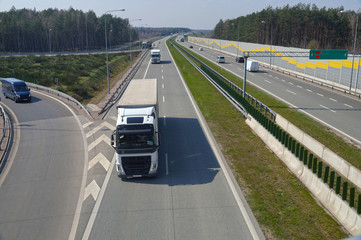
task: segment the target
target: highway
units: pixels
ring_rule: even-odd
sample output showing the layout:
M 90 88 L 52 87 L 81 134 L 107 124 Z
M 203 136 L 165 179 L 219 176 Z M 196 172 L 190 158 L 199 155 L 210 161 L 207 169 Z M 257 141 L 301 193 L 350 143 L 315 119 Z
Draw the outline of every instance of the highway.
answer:
M 159 158 L 159 175 L 152 179 L 130 179 L 123 181 L 117 176 L 114 166 L 114 150 L 111 158 L 107 157 L 110 164 L 108 171 L 99 172 L 94 178 L 104 179 L 103 183 L 97 181 L 101 189 L 96 201 L 87 200 L 84 202 L 76 239 L 214 239 L 260 239 L 264 238 L 252 216 L 249 212 L 244 216 L 248 209 L 241 200 L 239 187 L 235 185 L 227 170 L 223 166 L 224 160 L 218 151 L 215 143 L 206 137 L 207 131 L 202 126 L 202 121 L 197 114 L 171 58 L 163 40 L 160 44 L 162 59 L 162 64 L 149 64 L 149 58 L 139 71 L 135 78 L 158 78 L 158 95 L 160 111 L 160 123 L 161 143 Z M 105 120 L 115 127 L 116 117 L 116 110 L 112 109 Z M 87 182 L 92 182 L 89 177 L 93 174 L 89 174 Z M 111 131 L 107 129 L 109 136 Z
M 2 96 L 2 103 L 9 107 L 13 113 L 15 134 L 15 139 L 12 148 L 12 153 L 3 172 L 0 177 L 0 239 L 25 240 L 34 239 L 38 240 L 45 239 L 66 239 L 72 225 L 78 199 L 85 160 L 83 139 L 78 120 L 67 107 L 52 98 L 32 91 L 33 101 L 29 103 L 17 103 Z
M 347 136 L 361 145 L 361 113 L 360 100 L 318 85 L 309 83 L 281 73 L 264 68 L 260 68 L 260 72 L 247 72 L 247 83 L 251 83 L 277 98 L 323 123 L 329 127 Z M 244 70 L 244 63 L 235 63 L 235 57 L 231 57 L 222 53 L 217 52 L 204 47 L 204 51 L 199 51 L 199 47 L 195 45 L 193 49 L 190 49 L 189 46 L 194 44 L 183 43 L 187 48 L 215 63 L 217 55 L 224 55 L 227 63 L 219 65 L 224 68 L 243 78 Z M 277 106 L 269 106 L 273 109 L 277 111 Z M 256 58 L 252 60 L 257 60 Z

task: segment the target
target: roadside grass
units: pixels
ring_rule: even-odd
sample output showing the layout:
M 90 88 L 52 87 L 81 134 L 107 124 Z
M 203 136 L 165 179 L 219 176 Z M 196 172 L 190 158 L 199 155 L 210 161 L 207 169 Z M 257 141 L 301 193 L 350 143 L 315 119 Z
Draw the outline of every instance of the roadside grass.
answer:
M 269 107 L 277 113 L 285 118 L 300 129 L 318 141 L 343 158 L 357 168 L 361 170 L 361 147 L 351 143 L 350 141 L 333 130 L 296 109 L 293 108 L 284 103 L 251 84 L 247 83 L 246 91 L 254 97 Z M 203 62 L 220 73 L 235 84 L 243 88 L 243 79 L 235 75 L 224 68 L 208 60 L 193 52 L 193 54 Z
M 303 186 L 287 169 L 282 163 L 251 130 L 238 110 L 230 103 L 182 56 L 167 42 L 169 48 L 182 74 L 210 128 L 242 189 L 249 204 L 267 239 L 341 239 L 347 237 L 337 222 L 322 209 Z
M 9 57 L 0 58 L 0 77 L 14 77 L 26 81 L 55 89 L 68 94 L 84 104 L 91 103 L 98 103 L 107 93 L 106 54 L 90 54 L 88 55 L 68 55 L 46 56 Z M 127 70 L 130 64 L 129 54 L 123 53 L 108 53 L 109 65 L 110 85 L 113 86 L 116 82 L 118 76 L 122 76 Z M 138 53 L 134 52 L 132 57 L 136 60 Z M 58 78 L 58 84 L 55 83 L 55 78 Z

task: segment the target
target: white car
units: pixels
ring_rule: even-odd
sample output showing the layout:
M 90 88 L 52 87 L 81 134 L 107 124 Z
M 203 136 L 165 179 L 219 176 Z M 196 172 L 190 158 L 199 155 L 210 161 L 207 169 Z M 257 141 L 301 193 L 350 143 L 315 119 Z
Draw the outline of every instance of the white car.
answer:
M 225 63 L 225 59 L 224 56 L 218 56 L 217 58 L 217 62 L 220 63 Z
M 201 47 L 200 46 L 199 51 L 203 51 L 203 48 Z

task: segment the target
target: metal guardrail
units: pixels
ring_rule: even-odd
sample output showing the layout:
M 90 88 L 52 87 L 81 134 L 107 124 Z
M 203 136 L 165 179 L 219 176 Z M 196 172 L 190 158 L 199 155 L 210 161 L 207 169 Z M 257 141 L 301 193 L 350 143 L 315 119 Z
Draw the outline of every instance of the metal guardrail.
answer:
M 1 147 L 6 134 L 6 130 L 7 126 L 6 121 L 6 114 L 3 107 L 0 104 L 0 111 L 1 109 L 0 113 L 3 119 L 3 130 L 2 128 L 3 133 L 1 138 L 0 141 L 0 150 L 2 150 Z M 0 165 L 2 161 L 0 159 Z
M 91 114 L 90 113 L 87 108 L 74 98 L 70 96 L 69 95 L 57 90 L 46 87 L 39 85 L 33 83 L 27 82 L 27 85 L 32 88 L 52 94 L 62 98 L 68 101 L 72 102 L 78 106 L 82 109 L 92 118 Z
M 122 82 L 118 87 L 104 106 L 99 113 L 99 115 L 109 111 L 110 109 L 114 104 L 114 103 L 118 101 L 120 97 L 123 93 L 125 89 L 136 73 L 140 67 L 143 62 L 149 51 L 148 49 L 147 49 L 139 61 L 135 64 L 131 70 Z
M 225 83 L 236 92 L 242 96 L 243 94 L 243 89 L 242 89 L 223 76 L 203 62 L 187 51 L 184 48 L 180 47 L 181 50 L 204 67 L 206 68 L 223 80 L 224 84 Z M 246 92 L 245 95 L 245 99 L 249 101 L 253 104 L 255 103 L 255 108 L 259 107 L 260 112 L 264 111 L 264 113 L 267 117 L 267 113 L 269 113 L 272 120 L 275 121 L 276 117 L 277 114 L 270 108 Z M 173 46 L 178 45 L 177 43 L 173 42 Z M 243 106 L 242 107 L 244 110 Z

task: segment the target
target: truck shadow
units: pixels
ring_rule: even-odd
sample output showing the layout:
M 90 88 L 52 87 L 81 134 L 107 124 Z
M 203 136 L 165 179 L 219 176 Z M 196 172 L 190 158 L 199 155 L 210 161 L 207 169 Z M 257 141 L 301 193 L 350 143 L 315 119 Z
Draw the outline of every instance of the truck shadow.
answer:
M 133 178 L 125 180 L 128 182 L 151 184 L 166 184 L 171 186 L 180 185 L 193 185 L 206 184 L 212 182 L 220 171 L 222 172 L 219 164 L 208 141 L 203 132 L 198 120 L 193 118 L 160 118 L 159 122 L 161 137 L 161 146 L 159 152 L 159 161 L 158 176 L 154 178 Z

